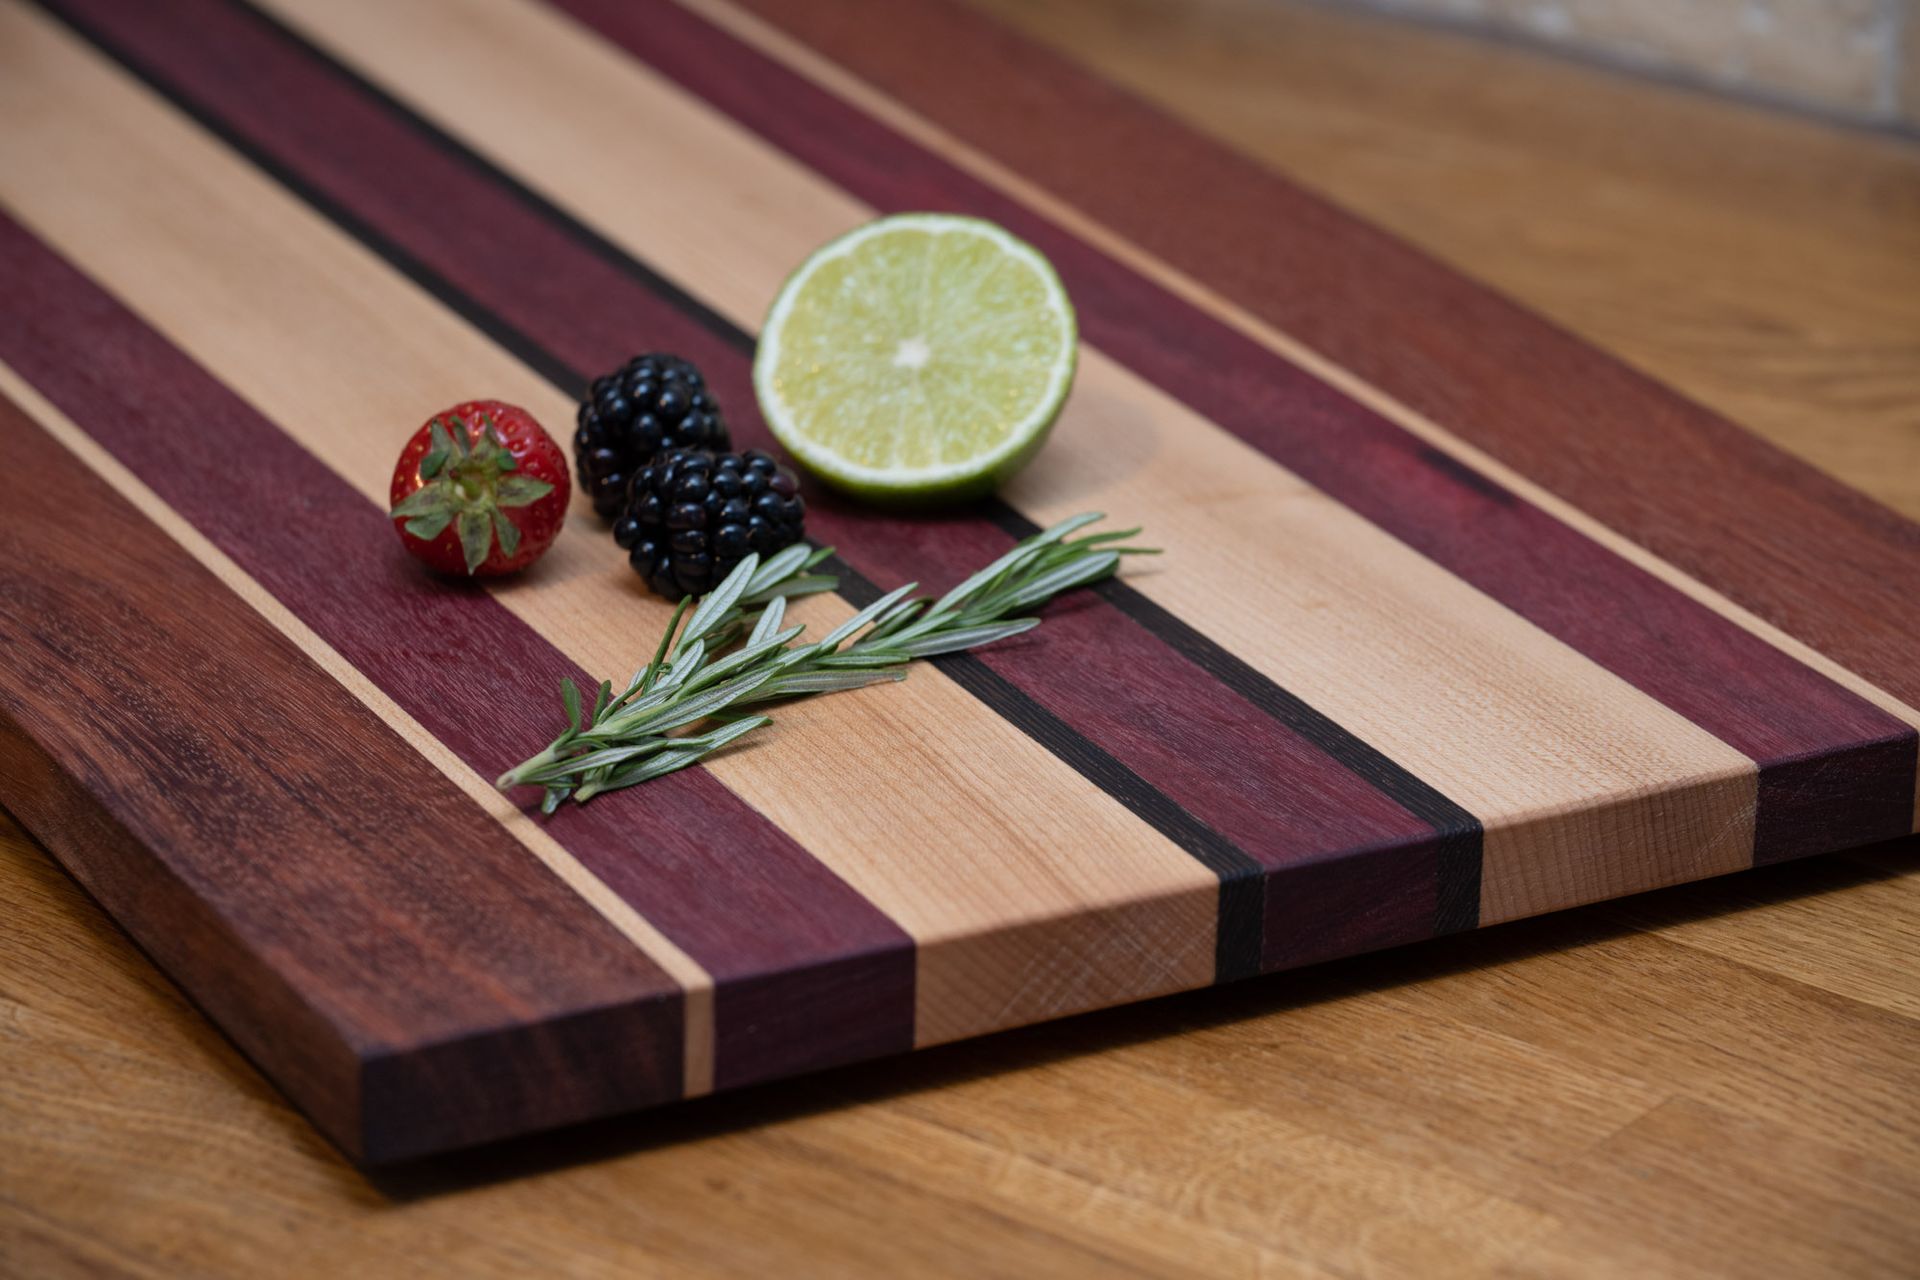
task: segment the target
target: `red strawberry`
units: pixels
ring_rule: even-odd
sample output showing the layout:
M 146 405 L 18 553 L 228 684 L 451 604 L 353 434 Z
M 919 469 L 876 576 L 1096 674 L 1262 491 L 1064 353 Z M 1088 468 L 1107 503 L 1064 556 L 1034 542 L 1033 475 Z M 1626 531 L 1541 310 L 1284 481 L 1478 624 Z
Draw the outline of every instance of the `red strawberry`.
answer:
M 520 570 L 538 558 L 556 538 L 566 513 L 571 487 L 566 457 L 545 430 L 525 410 L 495 400 L 465 402 L 434 416 L 416 432 L 400 455 L 391 483 L 391 516 L 409 553 L 445 573 L 493 576 Z

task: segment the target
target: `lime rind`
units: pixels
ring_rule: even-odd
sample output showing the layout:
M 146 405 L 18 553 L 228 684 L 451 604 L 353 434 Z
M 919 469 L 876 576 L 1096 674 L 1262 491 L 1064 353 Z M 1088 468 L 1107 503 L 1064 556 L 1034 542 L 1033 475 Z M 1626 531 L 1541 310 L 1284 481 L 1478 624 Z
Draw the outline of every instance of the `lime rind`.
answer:
M 908 502 L 958 500 L 992 491 L 1019 470 L 1040 447 L 1067 399 L 1077 364 L 1077 319 L 1057 272 L 1039 251 L 990 221 L 959 215 L 915 212 L 879 219 L 841 235 L 812 254 L 784 283 L 769 312 L 754 361 L 755 391 L 772 432 L 802 465 L 832 485 L 871 498 Z M 1045 372 L 997 426 L 998 442 L 955 460 L 916 465 L 862 459 L 822 441 L 782 393 L 780 373 L 793 310 L 822 276 L 878 239 L 917 232 L 934 238 L 927 247 L 929 273 L 944 236 L 985 239 L 994 249 L 994 265 L 972 281 L 976 293 L 1006 264 L 1022 266 L 1029 278 L 1007 282 L 1017 292 L 1034 294 L 1052 321 L 1051 348 L 1028 361 L 988 349 L 985 356 L 997 372 L 1017 379 L 1024 367 Z M 889 329 L 885 306 L 892 297 L 849 297 L 838 300 L 840 327 L 832 333 L 845 344 L 849 309 L 863 307 L 882 312 L 865 316 L 884 342 L 899 339 L 899 323 Z M 851 412 L 880 413 L 888 407 L 860 394 L 857 371 L 828 369 L 815 360 L 808 369 L 815 378 L 842 373 L 852 383 L 839 402 Z M 884 432 L 861 433 L 841 432 L 871 444 L 886 440 L 897 449 L 903 441 Z M 933 361 L 939 377 L 950 377 L 955 355 L 949 348 Z M 876 358 L 872 351 L 854 351 L 853 360 Z M 928 393 L 924 381 L 912 382 L 916 396 Z M 943 297 L 942 309 L 956 308 Z

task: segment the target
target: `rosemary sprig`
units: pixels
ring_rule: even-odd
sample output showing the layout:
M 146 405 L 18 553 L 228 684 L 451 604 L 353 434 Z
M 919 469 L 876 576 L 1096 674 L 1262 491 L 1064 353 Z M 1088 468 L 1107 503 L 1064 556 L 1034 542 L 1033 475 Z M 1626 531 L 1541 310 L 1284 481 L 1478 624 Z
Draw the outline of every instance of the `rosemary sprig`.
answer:
M 1125 554 L 1153 554 L 1153 549 L 1124 545 L 1139 529 L 1071 536 L 1105 517 L 1088 512 L 1033 535 L 938 599 L 915 596 L 912 582 L 875 600 L 816 642 L 797 644 L 805 627 L 783 625 L 789 598 L 837 588 L 838 578 L 814 571 L 833 551 L 796 544 L 762 562 L 751 554 L 710 594 L 682 599 L 653 655 L 618 694 L 602 681 L 589 708 L 570 677 L 560 682 L 567 727 L 545 748 L 498 778 L 498 788 L 544 787 L 541 809 L 549 814 L 570 797 L 577 802 L 675 772 L 772 722 L 769 716 L 748 710 L 774 701 L 903 679 L 910 661 L 971 648 L 1020 634 L 1040 624 L 1028 613 L 1062 592 L 1112 576 Z

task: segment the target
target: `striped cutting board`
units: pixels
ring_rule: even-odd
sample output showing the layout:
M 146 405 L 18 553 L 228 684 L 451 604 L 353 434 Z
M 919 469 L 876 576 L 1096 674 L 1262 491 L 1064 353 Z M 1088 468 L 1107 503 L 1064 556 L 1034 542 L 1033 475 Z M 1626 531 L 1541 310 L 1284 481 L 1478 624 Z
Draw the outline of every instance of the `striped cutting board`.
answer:
M 407 0 L 52 0 L 0 6 L 0 422 L 15 479 L 0 528 L 0 797 L 344 1150 L 367 1162 L 401 1158 L 1909 832 L 1915 827 L 1920 531 L 1497 297 L 986 21 L 936 0 Z M 666 621 L 584 509 L 534 574 L 486 591 L 432 582 L 402 555 L 381 512 L 393 454 L 429 411 L 475 395 L 514 400 L 561 428 L 585 379 L 642 349 L 678 350 L 706 368 L 743 443 L 766 444 L 747 383 L 753 328 L 786 271 L 819 242 L 885 210 L 958 209 L 1000 220 L 1053 258 L 1080 308 L 1086 344 L 1077 390 L 1049 448 L 996 504 L 938 520 L 907 521 L 819 499 L 810 526 L 863 576 L 802 610 L 816 628 L 903 579 L 944 586 L 1038 524 L 1091 507 L 1146 526 L 1165 559 L 1053 608 L 1034 636 L 920 669 L 908 682 L 794 707 L 765 742 L 667 780 L 536 820 L 486 781 L 555 731 L 557 678 L 628 672 Z

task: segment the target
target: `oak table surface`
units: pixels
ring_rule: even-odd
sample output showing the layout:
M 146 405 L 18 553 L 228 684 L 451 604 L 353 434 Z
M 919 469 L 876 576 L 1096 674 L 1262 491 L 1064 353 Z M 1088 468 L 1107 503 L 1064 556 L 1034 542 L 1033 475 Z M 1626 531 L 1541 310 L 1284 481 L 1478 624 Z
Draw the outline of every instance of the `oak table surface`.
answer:
M 1920 1266 L 1920 841 L 1816 859 L 787 1083 L 369 1178 L 345 1165 L 14 824 L 0 823 L 0 1274 L 956 1274 L 1429 1275 L 1441 1273 L 1910 1274 Z M 1918 519 L 1920 510 L 1920 148 L 1420 30 L 1255 0 L 1167 6 L 1132 0 L 990 1 L 1002 16 Z

